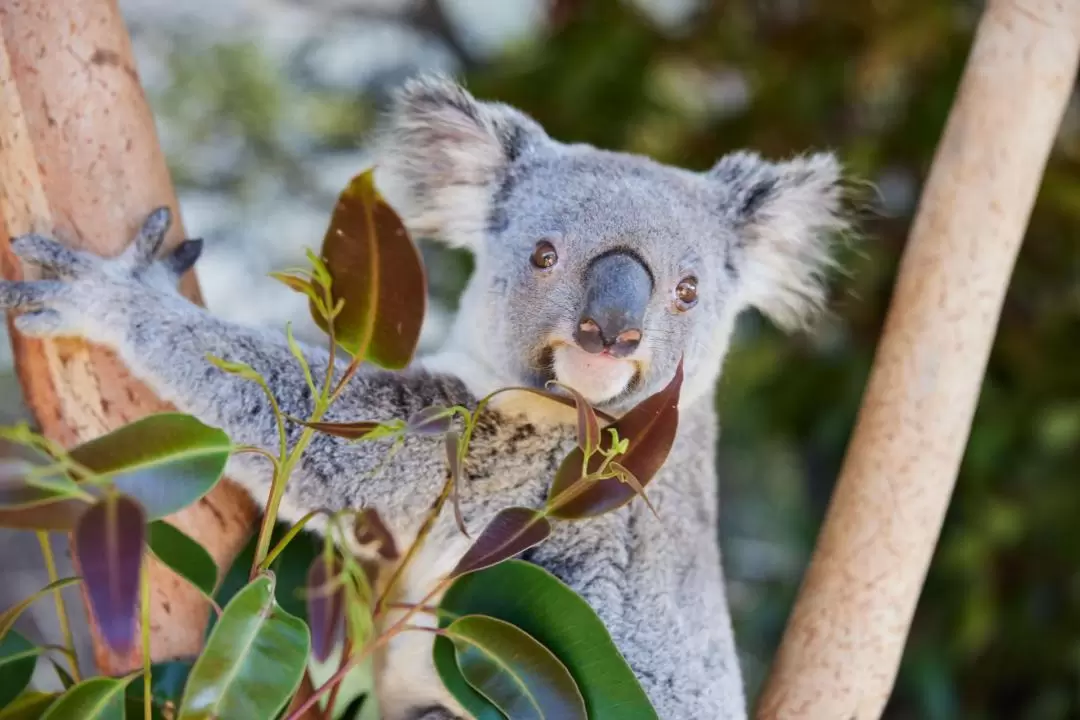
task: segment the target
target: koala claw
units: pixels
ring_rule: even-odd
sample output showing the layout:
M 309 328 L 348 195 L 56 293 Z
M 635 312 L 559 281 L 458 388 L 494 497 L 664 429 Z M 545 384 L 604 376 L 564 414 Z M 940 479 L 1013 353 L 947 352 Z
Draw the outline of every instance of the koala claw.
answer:
M 14 254 L 24 261 L 52 271 L 63 277 L 72 277 L 90 269 L 90 257 L 84 253 L 73 250 L 49 237 L 33 233 L 12 238 L 11 244 Z

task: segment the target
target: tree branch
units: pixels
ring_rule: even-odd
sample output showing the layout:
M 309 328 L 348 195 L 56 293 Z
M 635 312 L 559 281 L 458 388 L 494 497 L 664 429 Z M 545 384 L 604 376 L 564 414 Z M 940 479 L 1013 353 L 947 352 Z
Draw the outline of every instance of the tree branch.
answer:
M 34 231 L 53 234 L 72 245 L 110 256 L 121 251 L 151 208 L 167 204 L 176 210 L 176 199 L 157 139 L 154 123 L 135 70 L 129 39 L 115 0 L 66 0 L 62 2 L 7 0 L 0 5 L 0 238 Z M 77 341 L 40 342 L 21 337 L 11 328 L 17 369 L 29 407 L 46 435 L 70 447 L 146 414 L 169 409 L 129 375 L 113 355 L 102 349 Z M 156 561 L 151 563 L 153 655 L 157 659 L 194 653 L 200 646 L 209 608 L 198 593 Z M 221 567 L 226 567 L 243 545 L 256 513 L 252 501 L 237 487 L 223 482 L 208 498 L 169 519 L 202 542 Z M 119 673 L 140 666 L 141 656 L 113 657 L 98 640 L 95 630 L 95 659 L 104 672 Z M 26 275 L 4 241 L 0 245 L 0 270 L 7 279 Z M 181 283 L 185 294 L 198 302 L 199 290 L 191 273 Z M 177 222 L 168 241 L 175 245 L 184 232 Z
M 1080 0 L 991 0 L 984 14 L 913 225 L 860 414 L 818 543 L 758 709 L 757 718 L 801 717 L 857 719 L 879 718 L 891 693 L 909 627 L 941 527 L 967 440 L 1000 310 L 1051 147 L 1073 86 L 1080 52 Z

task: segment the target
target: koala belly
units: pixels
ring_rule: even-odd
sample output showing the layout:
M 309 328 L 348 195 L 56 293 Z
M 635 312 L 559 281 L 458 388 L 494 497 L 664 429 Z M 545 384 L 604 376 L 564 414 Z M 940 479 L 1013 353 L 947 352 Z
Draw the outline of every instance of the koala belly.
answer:
M 454 718 L 469 718 L 468 714 L 445 688 L 435 668 L 432 658 L 434 634 L 414 630 L 397 633 L 375 657 L 375 686 L 381 720 L 450 720 Z M 421 603 L 437 583 L 451 571 L 473 542 L 455 529 L 450 532 L 440 532 L 436 529 L 416 554 L 395 592 L 395 603 Z M 428 613 L 417 612 L 408 619 L 410 625 L 437 627 L 437 618 Z M 392 627 L 405 613 L 404 609 L 391 609 L 386 614 L 379 631 Z M 442 594 L 426 599 L 427 604 L 437 604 Z

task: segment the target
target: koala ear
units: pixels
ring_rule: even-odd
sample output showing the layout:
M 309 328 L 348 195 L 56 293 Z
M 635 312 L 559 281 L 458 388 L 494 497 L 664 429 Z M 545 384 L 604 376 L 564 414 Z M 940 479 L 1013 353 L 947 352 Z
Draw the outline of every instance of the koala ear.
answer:
M 843 194 L 841 165 L 833 154 L 821 153 L 777 163 L 767 162 L 755 153 L 739 152 L 724 157 L 708 172 L 709 177 L 723 186 L 725 211 L 734 223 L 736 234 L 730 265 L 737 269 L 747 303 L 757 308 L 781 328 L 790 330 L 804 326 L 826 303 L 826 272 L 836 264 L 832 255 L 833 241 L 850 227 L 841 213 Z
M 494 196 L 512 164 L 537 141 L 546 137 L 539 125 L 521 113 L 503 104 L 477 102 L 467 91 L 449 79 L 438 76 L 422 76 L 406 82 L 395 96 L 393 107 L 377 140 L 376 183 L 414 236 L 434 237 L 454 246 L 478 249 L 488 226 Z

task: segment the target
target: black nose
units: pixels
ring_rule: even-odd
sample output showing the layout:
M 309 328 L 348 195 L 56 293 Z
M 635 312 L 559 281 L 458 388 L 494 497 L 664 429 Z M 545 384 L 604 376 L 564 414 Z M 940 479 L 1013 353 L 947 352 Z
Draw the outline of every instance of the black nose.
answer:
M 608 352 L 617 357 L 624 357 L 634 352 L 641 342 L 644 316 L 653 288 L 652 277 L 648 270 L 637 257 L 625 252 L 616 252 L 600 256 L 589 266 L 585 278 L 585 302 L 575 333 L 575 339 L 581 348 L 591 353 Z

